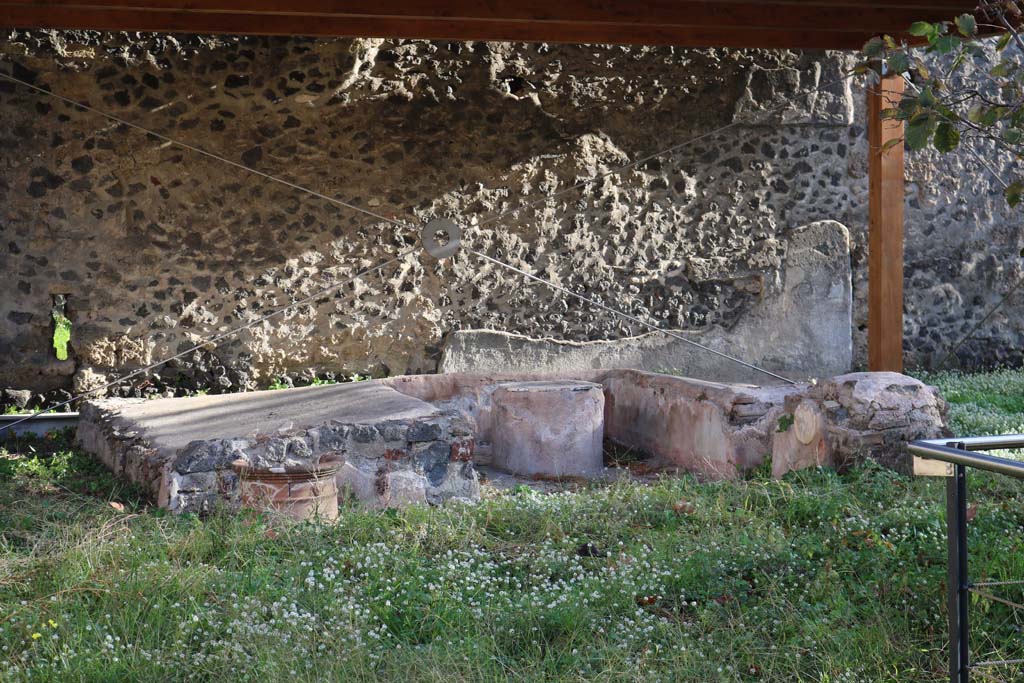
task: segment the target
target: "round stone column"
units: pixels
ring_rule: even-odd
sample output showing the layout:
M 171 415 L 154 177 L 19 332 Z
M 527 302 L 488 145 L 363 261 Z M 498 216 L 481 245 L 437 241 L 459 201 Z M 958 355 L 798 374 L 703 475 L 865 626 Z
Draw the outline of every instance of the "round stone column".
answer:
M 531 381 L 502 384 L 492 395 L 493 430 L 491 435 L 494 467 L 519 475 L 547 477 L 588 476 L 600 473 L 603 467 L 604 394 L 601 385 L 582 381 Z

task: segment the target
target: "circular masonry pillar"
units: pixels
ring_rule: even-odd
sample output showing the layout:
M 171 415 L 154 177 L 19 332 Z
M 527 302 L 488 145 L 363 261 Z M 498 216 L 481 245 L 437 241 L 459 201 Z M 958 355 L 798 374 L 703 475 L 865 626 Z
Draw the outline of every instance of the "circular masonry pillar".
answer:
M 502 384 L 492 395 L 493 429 L 492 433 L 493 461 L 495 467 L 519 475 L 549 477 L 586 476 L 600 473 L 603 467 L 604 394 L 600 384 L 569 380 L 565 381 L 534 381 Z

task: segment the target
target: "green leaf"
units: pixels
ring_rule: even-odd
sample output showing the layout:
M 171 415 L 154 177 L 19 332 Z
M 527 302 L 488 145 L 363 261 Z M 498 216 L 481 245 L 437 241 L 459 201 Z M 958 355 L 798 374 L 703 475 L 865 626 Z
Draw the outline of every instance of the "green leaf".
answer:
M 1009 44 L 1012 38 L 1012 34 L 1008 32 L 1001 35 L 996 44 L 995 49 L 998 51 L 1003 51 Z
M 884 53 L 885 45 L 881 37 L 876 36 L 868 40 L 863 47 L 862 51 L 865 56 L 869 58 L 875 58 L 879 57 Z
M 981 123 L 986 110 L 985 104 L 977 103 L 971 106 L 967 114 L 967 119 L 973 123 Z
M 896 74 L 901 74 L 910 70 L 910 61 L 906 53 L 902 52 L 896 52 L 888 58 L 887 65 L 889 73 Z
M 942 121 L 936 128 L 933 143 L 935 148 L 940 152 L 947 153 L 953 150 L 959 145 L 960 139 L 960 133 L 950 122 Z
M 932 130 L 929 117 L 925 116 L 920 116 L 908 123 L 906 130 L 905 139 L 908 149 L 913 150 L 920 150 L 926 147 L 931 136 Z
M 974 16 L 969 14 L 964 14 L 957 17 L 956 22 L 957 27 L 961 34 L 967 37 L 973 37 L 977 32 L 977 24 Z
M 994 77 L 999 78 L 1010 76 L 1017 68 L 1017 65 L 1010 61 L 1005 59 L 990 70 L 990 75 Z
M 1012 145 L 1021 144 L 1024 140 L 1024 130 L 1017 128 L 1007 128 L 1003 133 L 1003 140 Z
M 930 22 L 919 21 L 913 23 L 908 30 L 909 35 L 920 37 L 929 36 L 937 32 L 937 29 Z
M 931 88 L 926 85 L 920 92 L 918 99 L 920 106 L 927 108 L 935 107 L 936 99 Z
M 1010 206 L 1014 207 L 1020 204 L 1023 199 L 1024 201 L 1024 180 L 1017 180 L 1009 185 L 1004 192 L 1006 199 Z
M 935 38 L 935 39 L 931 44 L 933 49 L 940 54 L 949 54 L 959 46 L 962 42 L 960 38 L 954 35 L 942 35 Z
M 982 113 L 979 123 L 984 126 L 989 127 L 995 125 L 998 121 L 1006 112 L 1006 107 L 994 107 L 986 108 Z

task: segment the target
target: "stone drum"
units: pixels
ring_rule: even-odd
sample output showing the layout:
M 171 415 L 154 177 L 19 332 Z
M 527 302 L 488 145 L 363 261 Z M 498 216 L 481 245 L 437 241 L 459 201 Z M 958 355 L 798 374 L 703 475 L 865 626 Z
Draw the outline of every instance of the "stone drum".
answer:
M 492 398 L 493 431 L 492 435 L 493 463 L 497 468 L 519 475 L 549 477 L 586 476 L 600 473 L 603 466 L 604 395 L 601 385 L 588 382 L 569 381 L 530 381 L 504 384 L 495 391 Z

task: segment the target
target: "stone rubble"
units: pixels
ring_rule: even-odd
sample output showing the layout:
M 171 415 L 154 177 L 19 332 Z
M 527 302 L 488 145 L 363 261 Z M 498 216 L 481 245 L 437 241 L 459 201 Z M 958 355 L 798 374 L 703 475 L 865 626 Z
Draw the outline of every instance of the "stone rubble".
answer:
M 439 503 L 453 497 L 469 499 L 479 498 L 479 481 L 471 463 L 474 428 L 471 421 L 462 416 L 429 409 L 426 415 L 392 420 L 386 414 L 374 421 L 344 422 L 344 416 L 305 428 L 283 428 L 249 437 L 195 439 L 182 446 L 157 447 L 146 438 L 145 419 L 138 419 L 135 428 L 124 429 L 125 417 L 135 407 L 148 407 L 152 402 L 139 399 L 102 399 L 86 403 L 81 412 L 78 441 L 116 474 L 136 483 L 149 491 L 159 505 L 176 512 L 206 512 L 220 502 L 237 503 L 238 478 L 231 468 L 233 461 L 242 459 L 254 467 L 269 469 L 309 465 L 329 456 L 346 460 L 337 480 L 344 493 L 373 508 L 413 502 Z M 163 399 L 172 403 L 187 402 L 191 399 Z M 382 385 L 379 390 L 397 393 Z M 221 433 L 231 427 L 218 426 Z
M 796 397 L 787 398 L 786 410 L 794 415 L 792 434 L 788 439 L 779 437 L 779 451 L 792 461 L 791 470 L 808 465 L 808 445 L 817 452 L 816 461 L 843 469 L 866 459 L 870 459 L 907 474 L 911 471 L 911 460 L 903 445 L 908 441 L 952 435 L 946 427 L 948 405 L 935 388 L 902 374 L 890 372 L 860 372 L 847 374 L 825 380 L 809 388 L 796 406 Z
M 907 472 L 906 441 L 945 435 L 946 404 L 932 387 L 897 373 L 850 373 L 811 384 L 767 387 L 723 384 L 631 370 L 597 370 L 574 377 L 462 374 L 406 376 L 355 384 L 193 399 L 166 399 L 163 403 L 133 399 L 102 399 L 89 402 L 82 408 L 77 440 L 117 475 L 143 486 L 160 505 L 176 512 L 206 512 L 221 503 L 236 503 L 238 480 L 230 464 L 238 458 L 263 469 L 310 465 L 327 458 L 343 460 L 336 478 L 340 494 L 371 508 L 479 500 L 482 485 L 476 467 L 488 451 L 501 451 L 503 440 L 537 449 L 537 453 L 500 454 L 493 463 L 506 470 L 534 476 L 600 476 L 600 429 L 608 440 L 647 455 L 651 466 L 670 466 L 711 478 L 737 478 L 770 458 L 773 476 L 812 466 L 849 467 L 868 458 Z M 254 435 L 228 435 L 257 402 L 266 417 L 301 399 L 321 411 L 298 429 L 289 423 Z M 186 441 L 153 415 L 176 414 L 176 420 L 202 422 L 202 410 L 224 410 L 230 419 L 205 423 L 205 437 Z M 581 391 L 515 392 L 508 388 L 528 386 L 584 387 Z M 575 452 L 569 433 L 589 434 L 588 448 Z M 502 406 L 510 394 L 519 419 L 510 421 Z M 547 458 L 539 470 L 530 464 L 540 454 Z M 331 418 L 332 400 L 340 407 Z

